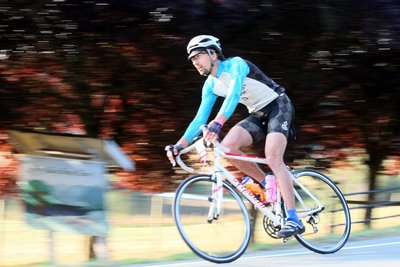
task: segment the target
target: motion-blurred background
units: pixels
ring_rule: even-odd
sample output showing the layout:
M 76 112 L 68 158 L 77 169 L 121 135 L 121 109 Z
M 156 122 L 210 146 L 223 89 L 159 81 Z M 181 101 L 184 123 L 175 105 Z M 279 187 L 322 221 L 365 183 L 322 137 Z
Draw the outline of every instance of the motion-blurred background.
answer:
M 108 176 L 109 184 L 106 199 L 110 230 L 108 240 L 108 257 L 113 260 L 128 261 L 153 260 L 188 251 L 179 237 L 171 219 L 169 194 L 187 174 L 171 168 L 164 154 L 165 145 L 176 142 L 196 112 L 204 80 L 186 59 L 186 43 L 197 34 L 211 34 L 220 38 L 225 57 L 240 56 L 253 62 L 285 88 L 296 109 L 297 141 L 291 144 L 287 160 L 293 167 L 315 167 L 332 177 L 346 194 L 363 192 L 349 197 L 365 208 L 354 210 L 355 230 L 371 229 L 375 230 L 399 225 L 399 216 L 400 126 L 399 120 L 400 86 L 399 70 L 400 58 L 400 3 L 389 0 L 342 1 L 293 1 L 179 0 L 175 1 L 157 0 L 136 1 L 100 0 L 81 1 L 69 0 L 0 0 L 0 266 L 30 265 L 49 261 L 49 239 L 46 231 L 32 228 L 25 223 L 24 205 L 17 182 L 20 165 L 17 152 L 9 139 L 7 130 L 16 127 L 45 132 L 77 134 L 95 138 L 114 139 L 136 164 L 136 172 L 111 169 Z M 57 262 L 77 265 L 90 259 L 90 239 L 80 235 L 61 232 L 56 234 L 54 248 Z M 224 132 L 246 114 L 246 110 L 241 106 L 224 128 Z M 260 226 L 255 231 L 255 242 L 266 242 L 267 237 Z M 259 155 L 264 151 L 262 146 L 251 148 L 250 153 Z M 375 205 L 390 201 L 389 206 Z M 378 190 L 376 194 L 367 191 Z

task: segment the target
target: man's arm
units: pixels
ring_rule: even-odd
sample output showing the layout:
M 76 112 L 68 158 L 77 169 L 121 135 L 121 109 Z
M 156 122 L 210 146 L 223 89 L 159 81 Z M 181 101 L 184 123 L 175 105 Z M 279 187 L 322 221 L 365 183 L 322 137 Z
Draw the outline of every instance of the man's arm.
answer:
M 202 95 L 202 99 L 198 110 L 196 115 L 186 130 L 182 138 L 177 142 L 182 144 L 184 148 L 191 143 L 195 137 L 196 137 L 201 133 L 200 126 L 206 124 L 218 96 L 214 94 L 212 90 L 213 85 L 210 80 L 206 80 L 205 84 L 203 86 Z
M 232 64 L 229 69 L 229 74 L 231 78 L 227 95 L 215 119 L 214 120 L 223 124 L 229 119 L 235 110 L 239 102 L 243 87 L 244 81 L 248 74 L 250 70 L 246 62 L 242 58 L 236 57 L 231 60 Z

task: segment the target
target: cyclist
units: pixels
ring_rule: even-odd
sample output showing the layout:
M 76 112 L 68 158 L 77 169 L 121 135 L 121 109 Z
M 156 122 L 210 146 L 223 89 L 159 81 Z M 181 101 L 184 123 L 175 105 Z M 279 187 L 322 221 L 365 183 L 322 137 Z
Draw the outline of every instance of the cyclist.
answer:
M 211 143 L 217 139 L 225 122 L 230 118 L 239 103 L 245 104 L 250 115 L 231 128 L 221 143 L 233 153 L 243 153 L 242 149 L 266 138 L 265 145 L 265 153 L 267 162 L 277 179 L 284 200 L 288 209 L 288 217 L 283 227 L 277 234 L 280 239 L 305 232 L 305 227 L 297 215 L 295 204 L 291 174 L 282 159 L 286 148 L 294 114 L 294 109 L 283 87 L 276 83 L 251 62 L 239 57 L 225 58 L 222 53 L 221 45 L 218 38 L 210 35 L 199 35 L 190 40 L 187 46 L 188 58 L 200 74 L 207 77 L 203 85 L 201 103 L 196 115 L 178 142 L 174 145 L 170 145 L 171 153 L 166 154 L 173 165 L 175 165 L 174 156 L 182 149 L 188 146 L 199 133 L 198 128 L 207 122 L 218 95 L 225 98 L 216 117 L 208 125 L 207 129 L 203 133 L 204 140 Z M 255 163 L 239 161 L 230 159 L 230 163 L 241 171 L 262 183 L 266 175 Z

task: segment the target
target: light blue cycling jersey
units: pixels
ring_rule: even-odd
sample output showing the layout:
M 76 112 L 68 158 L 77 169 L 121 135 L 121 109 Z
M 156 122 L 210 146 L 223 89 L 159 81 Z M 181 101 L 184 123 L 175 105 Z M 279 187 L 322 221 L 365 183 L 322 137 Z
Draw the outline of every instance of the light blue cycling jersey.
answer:
M 199 126 L 206 124 L 218 96 L 224 97 L 225 99 L 218 113 L 230 118 L 239 103 L 244 104 L 250 113 L 258 111 L 273 101 L 281 93 L 285 91 L 283 87 L 279 85 L 266 75 L 256 66 L 252 63 L 239 57 L 233 57 L 219 62 L 218 69 L 216 77 L 209 75 L 204 84 L 202 90 L 202 100 L 196 115 L 188 127 L 183 136 L 186 139 L 190 142 L 200 134 Z

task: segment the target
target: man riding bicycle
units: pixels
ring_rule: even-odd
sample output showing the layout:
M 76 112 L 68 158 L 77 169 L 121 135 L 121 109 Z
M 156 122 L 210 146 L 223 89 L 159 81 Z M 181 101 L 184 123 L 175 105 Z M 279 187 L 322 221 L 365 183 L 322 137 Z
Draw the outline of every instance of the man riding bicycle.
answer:
M 295 207 L 295 201 L 291 179 L 291 174 L 282 159 L 286 148 L 294 114 L 294 109 L 283 87 L 276 83 L 251 62 L 239 57 L 224 58 L 221 46 L 218 38 L 210 35 L 200 35 L 191 39 L 187 47 L 188 58 L 200 74 L 207 77 L 202 89 L 202 100 L 196 115 L 181 138 L 175 145 L 171 145 L 173 154 L 167 153 L 169 160 L 174 164 L 174 156 L 182 149 L 188 146 L 199 133 L 198 129 L 201 125 L 206 124 L 218 96 L 226 98 L 213 121 L 208 123 L 207 129 L 203 133 L 204 140 L 211 143 L 217 139 L 225 122 L 230 118 L 239 103 L 245 104 L 250 115 L 231 128 L 221 143 L 233 153 L 243 154 L 242 149 L 260 141 L 265 138 L 265 152 L 267 163 L 276 177 L 285 203 L 288 211 L 288 216 L 283 228 L 276 234 L 280 238 L 286 238 L 290 236 L 303 233 L 306 229 L 298 217 Z M 266 175 L 255 163 L 229 159 L 230 163 L 244 173 L 262 183 Z

